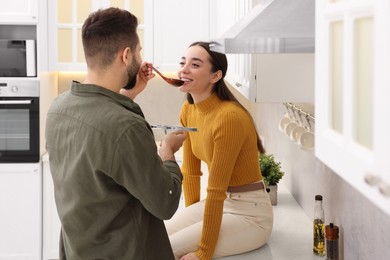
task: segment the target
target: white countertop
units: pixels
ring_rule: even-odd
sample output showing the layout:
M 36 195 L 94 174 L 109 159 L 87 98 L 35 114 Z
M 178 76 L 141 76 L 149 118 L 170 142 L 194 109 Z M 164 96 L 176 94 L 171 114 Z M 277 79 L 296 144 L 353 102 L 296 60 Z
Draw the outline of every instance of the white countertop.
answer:
M 278 200 L 277 205 L 273 206 L 274 212 L 274 225 L 271 237 L 268 243 L 259 249 L 240 255 L 218 258 L 222 260 L 257 260 L 261 259 L 268 260 L 307 260 L 320 259 L 325 260 L 327 257 L 319 257 L 314 255 L 312 249 L 313 239 L 312 226 L 312 222 L 282 183 L 279 183 Z
M 274 223 L 272 235 L 268 243 L 259 249 L 243 254 L 228 257 L 216 258 L 219 260 L 257 260 L 261 259 L 268 260 L 325 260 L 327 257 L 320 257 L 313 254 L 313 224 L 311 219 L 309 218 L 284 185 L 282 180 L 278 186 L 278 200 L 277 205 L 273 206 L 274 214 Z M 205 176 L 202 177 L 201 199 L 206 196 L 207 177 L 208 177 L 207 165 L 202 162 L 202 171 Z M 182 148 L 175 155 L 178 164 L 181 165 L 182 159 Z M 179 210 L 184 207 L 184 202 L 180 201 Z

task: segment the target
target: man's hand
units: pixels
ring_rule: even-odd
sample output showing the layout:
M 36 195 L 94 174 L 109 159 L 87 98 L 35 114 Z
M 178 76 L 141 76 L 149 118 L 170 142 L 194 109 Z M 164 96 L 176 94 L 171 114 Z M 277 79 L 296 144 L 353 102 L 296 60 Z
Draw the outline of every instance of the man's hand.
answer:
M 178 151 L 182 145 L 184 141 L 187 136 L 187 133 L 183 131 L 174 131 L 176 132 L 171 132 L 167 133 L 167 134 L 161 142 L 160 145 L 159 152 L 160 156 L 163 161 L 168 160 L 175 160 L 174 153 Z
M 151 66 L 152 68 L 152 63 L 144 62 L 143 62 L 137 75 L 137 78 L 136 83 L 134 87 L 130 89 L 126 89 L 122 88 L 120 91 L 120 93 L 128 97 L 134 101 L 135 97 L 145 89 L 147 84 L 149 80 L 156 76 L 155 75 L 152 71 Z

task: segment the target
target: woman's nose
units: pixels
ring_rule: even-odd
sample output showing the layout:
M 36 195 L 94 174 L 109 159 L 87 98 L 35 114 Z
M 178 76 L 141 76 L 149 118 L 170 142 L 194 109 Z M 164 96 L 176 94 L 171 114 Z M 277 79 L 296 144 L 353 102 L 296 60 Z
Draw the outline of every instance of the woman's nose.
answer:
M 189 68 L 185 63 L 181 68 L 180 66 L 178 73 L 188 73 L 189 69 L 187 68 Z

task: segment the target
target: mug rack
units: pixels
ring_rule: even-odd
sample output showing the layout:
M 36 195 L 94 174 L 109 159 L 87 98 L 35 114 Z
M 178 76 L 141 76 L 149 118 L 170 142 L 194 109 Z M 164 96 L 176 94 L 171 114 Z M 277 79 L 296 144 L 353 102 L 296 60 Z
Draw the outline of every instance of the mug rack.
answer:
M 302 114 L 306 119 L 307 120 L 309 120 L 314 123 L 315 123 L 315 117 L 309 113 L 300 108 L 292 103 L 283 103 L 283 104 L 286 108 L 288 112 L 290 108 L 291 112 L 292 111 L 294 117 L 294 113 L 296 112 L 301 118 Z
M 306 150 L 312 150 L 314 147 L 314 126 L 315 120 L 314 116 L 297 106 L 292 103 L 283 103 L 287 110 L 285 114 L 282 118 L 279 123 L 279 130 L 285 134 L 290 138 L 293 143 L 297 144 L 301 149 Z M 305 118 L 306 122 L 303 122 Z

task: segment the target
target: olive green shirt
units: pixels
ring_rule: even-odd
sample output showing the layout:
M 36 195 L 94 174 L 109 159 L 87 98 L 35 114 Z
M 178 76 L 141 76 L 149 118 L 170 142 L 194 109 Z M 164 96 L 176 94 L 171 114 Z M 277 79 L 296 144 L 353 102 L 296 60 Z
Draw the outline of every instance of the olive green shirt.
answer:
M 170 260 L 174 258 L 163 220 L 171 218 L 177 209 L 180 200 L 182 175 L 176 161 L 161 161 L 150 126 L 145 120 L 139 106 L 129 98 L 101 87 L 73 82 L 70 90 L 57 97 L 48 111 L 46 126 L 46 146 L 50 159 L 50 167 L 53 179 L 57 209 L 62 226 L 60 242 L 60 259 L 74 260 L 78 259 L 87 260 L 91 259 L 130 260 Z

